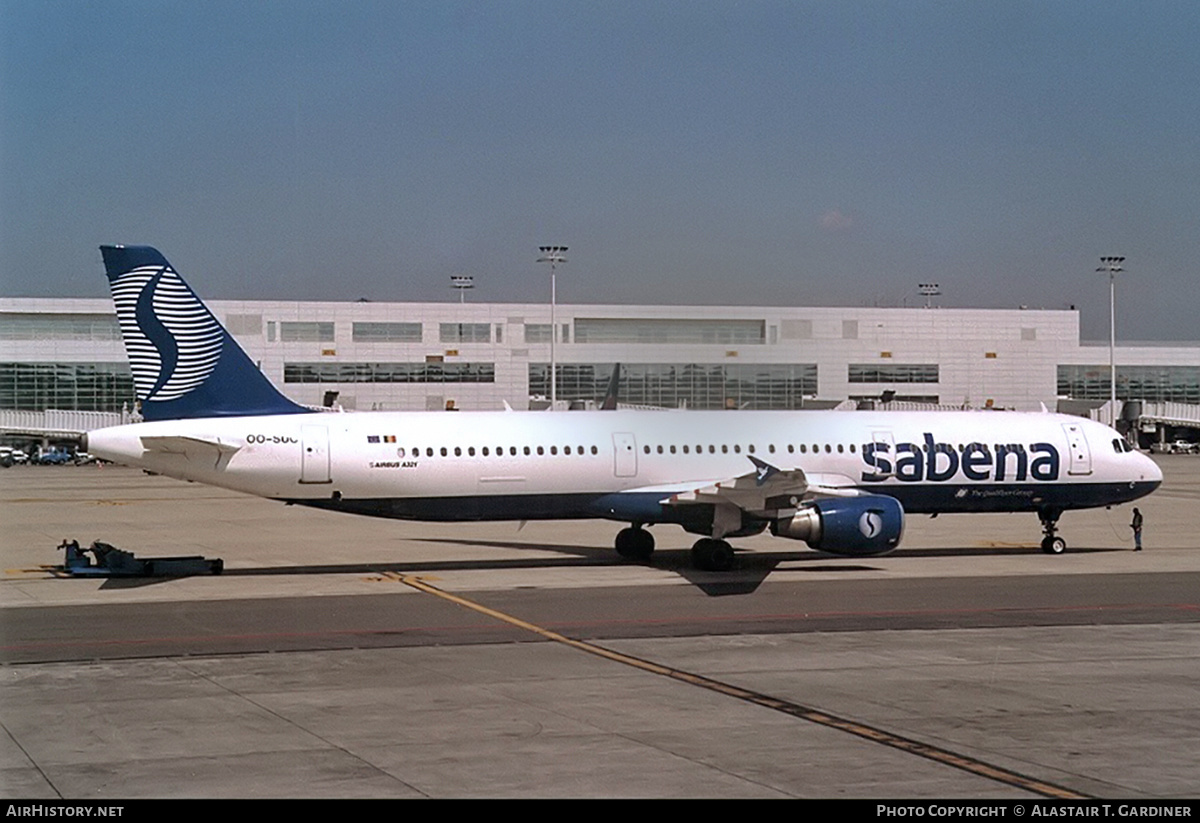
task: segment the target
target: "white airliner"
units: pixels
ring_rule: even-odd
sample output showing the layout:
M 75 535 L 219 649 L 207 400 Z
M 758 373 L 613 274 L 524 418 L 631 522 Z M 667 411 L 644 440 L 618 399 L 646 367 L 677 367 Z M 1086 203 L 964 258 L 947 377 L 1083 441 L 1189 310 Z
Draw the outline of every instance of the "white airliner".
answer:
M 316 413 L 279 394 L 157 249 L 143 246 L 101 246 L 145 422 L 91 431 L 84 449 L 107 460 L 294 504 L 381 517 L 443 521 L 601 518 L 631 524 L 616 535 L 616 551 L 626 558 L 648 560 L 655 546 L 647 526 L 670 522 L 702 536 L 691 550 L 698 567 L 723 570 L 734 562 L 729 539 L 762 532 L 804 541 L 820 551 L 857 556 L 883 554 L 899 545 L 906 513 L 1035 512 L 1043 525 L 1045 552 L 1062 553 L 1066 542 L 1057 535 L 1057 520 L 1065 510 L 1120 504 L 1144 496 L 1160 486 L 1162 475 L 1154 461 L 1131 449 L 1115 430 L 1089 420 L 1044 412 L 649 411 Z

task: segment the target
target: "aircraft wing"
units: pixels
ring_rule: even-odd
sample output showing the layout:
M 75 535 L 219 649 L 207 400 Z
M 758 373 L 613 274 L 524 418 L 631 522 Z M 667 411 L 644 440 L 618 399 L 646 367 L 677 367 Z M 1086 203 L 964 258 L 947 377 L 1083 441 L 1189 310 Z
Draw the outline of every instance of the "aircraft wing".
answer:
M 683 488 L 661 501 L 662 505 L 681 506 L 701 504 L 716 505 L 720 508 L 732 507 L 757 517 L 774 518 L 789 510 L 794 511 L 806 500 L 824 496 L 857 496 L 860 492 L 853 487 L 851 478 L 840 475 L 808 475 L 799 468 L 782 470 L 755 457 L 747 455 L 754 465 L 754 470 L 743 475 L 702 485 Z
M 241 446 L 223 442 L 218 438 L 208 439 L 184 436 L 141 436 L 142 447 L 148 452 L 164 456 L 178 456 L 192 462 L 211 462 L 215 468 L 222 468 L 236 452 L 240 450 Z

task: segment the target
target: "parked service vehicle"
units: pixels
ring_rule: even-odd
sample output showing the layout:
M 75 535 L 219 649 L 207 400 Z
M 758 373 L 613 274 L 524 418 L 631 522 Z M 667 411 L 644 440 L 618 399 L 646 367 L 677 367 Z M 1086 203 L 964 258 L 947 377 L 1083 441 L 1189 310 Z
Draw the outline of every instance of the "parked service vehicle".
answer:
M 29 456 L 24 450 L 17 448 L 9 449 L 9 453 L 4 459 L 6 465 L 13 465 L 29 463 Z
M 40 465 L 64 465 L 72 461 L 72 457 L 70 453 L 62 449 L 47 449 L 39 452 L 34 461 Z
M 1170 444 L 1170 452 L 1178 454 L 1183 454 L 1200 453 L 1200 443 L 1194 443 L 1180 439 Z

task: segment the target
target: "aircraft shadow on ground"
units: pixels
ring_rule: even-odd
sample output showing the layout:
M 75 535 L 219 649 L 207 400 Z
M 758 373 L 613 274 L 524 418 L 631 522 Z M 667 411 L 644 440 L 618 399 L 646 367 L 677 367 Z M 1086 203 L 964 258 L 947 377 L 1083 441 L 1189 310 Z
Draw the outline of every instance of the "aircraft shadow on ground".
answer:
M 793 552 L 739 551 L 736 556 L 734 568 L 723 573 L 694 569 L 689 548 L 658 548 L 648 562 L 636 563 L 620 559 L 609 546 L 560 545 L 530 542 L 489 540 L 460 540 L 445 538 L 422 538 L 423 542 L 525 551 L 556 552 L 560 557 L 447 560 L 383 563 L 373 562 L 277 566 L 226 569 L 222 576 L 233 577 L 391 573 L 414 574 L 462 570 L 474 571 L 618 566 L 633 565 L 675 573 L 709 596 L 726 596 L 754 593 L 781 564 L 789 564 L 789 570 L 818 574 L 883 571 L 882 567 L 850 558 L 806 549 Z M 1036 546 L 1006 546 L 1002 547 L 956 547 L 917 549 L 901 549 L 887 556 L 892 559 L 921 558 L 1033 556 L 1042 554 Z M 179 577 L 115 577 L 105 580 L 101 589 L 130 589 L 161 584 Z M 1107 553 L 1127 550 L 1120 548 L 1074 548 L 1069 551 L 1075 554 Z

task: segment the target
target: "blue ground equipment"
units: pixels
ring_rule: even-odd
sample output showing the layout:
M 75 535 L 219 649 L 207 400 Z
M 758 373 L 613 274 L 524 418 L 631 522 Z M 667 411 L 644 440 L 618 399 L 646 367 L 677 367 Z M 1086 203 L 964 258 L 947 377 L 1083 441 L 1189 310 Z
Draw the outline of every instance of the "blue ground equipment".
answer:
M 223 559 L 209 559 L 199 556 L 164 557 L 144 559 L 135 558 L 134 554 L 99 541 L 94 541 L 89 548 L 81 549 L 77 540 L 65 540 L 57 547 L 65 552 L 64 570 L 72 576 L 91 577 L 169 577 L 220 574 L 223 570 Z

